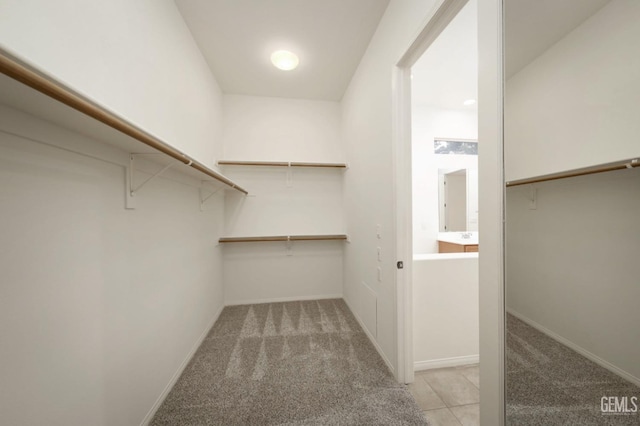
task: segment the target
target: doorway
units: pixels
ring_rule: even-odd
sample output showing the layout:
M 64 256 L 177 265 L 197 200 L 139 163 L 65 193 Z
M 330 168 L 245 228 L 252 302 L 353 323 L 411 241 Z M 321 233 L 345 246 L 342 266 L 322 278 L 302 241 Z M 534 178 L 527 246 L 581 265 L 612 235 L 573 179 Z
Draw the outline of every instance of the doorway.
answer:
M 478 318 L 477 257 L 470 262 L 465 260 L 475 281 L 472 297 L 466 297 L 469 308 L 447 321 L 453 325 L 450 336 L 443 336 L 442 330 L 429 334 L 430 343 L 415 340 L 416 325 L 434 321 L 415 317 L 421 309 L 414 309 L 414 296 L 424 295 L 424 288 L 416 289 L 414 279 L 416 273 L 421 274 L 425 265 L 415 265 L 413 259 L 417 253 L 435 262 L 430 263 L 429 274 L 442 269 L 438 259 L 439 235 L 448 232 L 446 223 L 450 221 L 451 236 L 477 234 L 478 217 L 477 182 L 477 48 L 477 6 L 475 0 L 450 0 L 442 3 L 398 64 L 395 74 L 396 94 L 396 138 L 397 244 L 399 259 L 406 259 L 404 269 L 398 271 L 398 334 L 399 380 L 411 384 L 415 379 L 414 371 L 477 362 L 478 356 Z M 467 334 L 472 329 L 471 344 L 461 349 L 458 343 L 448 344 L 456 333 Z M 461 191 L 445 188 L 445 179 Z M 470 144 L 476 156 L 463 152 Z M 429 289 L 429 293 L 438 297 L 439 289 Z M 459 276 L 453 280 L 465 285 Z M 430 332 L 422 329 L 420 335 Z M 452 200 L 446 200 L 448 192 Z M 469 176 L 476 178 L 470 183 Z

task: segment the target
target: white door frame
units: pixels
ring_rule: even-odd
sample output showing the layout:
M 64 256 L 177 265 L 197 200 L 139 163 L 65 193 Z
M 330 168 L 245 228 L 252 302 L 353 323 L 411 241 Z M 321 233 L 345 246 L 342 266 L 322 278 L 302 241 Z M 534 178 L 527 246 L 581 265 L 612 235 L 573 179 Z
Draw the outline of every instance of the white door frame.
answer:
M 411 68 L 469 0 L 440 0 L 438 5 L 422 26 L 420 32 L 401 57 L 394 68 L 392 88 L 393 104 L 393 129 L 395 189 L 396 250 L 398 259 L 403 261 L 404 269 L 397 269 L 397 291 L 396 298 L 397 320 L 397 349 L 398 381 L 405 383 L 414 382 L 413 338 L 412 273 L 413 245 L 412 236 L 412 179 L 411 108 Z
M 480 379 L 483 383 L 480 392 L 480 419 L 482 424 L 501 426 L 505 424 L 504 346 L 505 342 L 504 271 L 504 201 L 503 144 L 503 0 L 478 0 L 478 57 L 479 61 L 478 92 L 478 138 L 482 143 L 479 159 L 479 209 L 483 219 L 480 223 L 480 242 L 483 247 L 479 260 L 480 284 Z M 411 137 L 411 89 L 410 68 L 465 4 L 468 0 L 439 0 L 438 6 L 421 27 L 420 32 L 398 61 L 393 71 L 393 138 L 396 239 L 397 259 L 404 261 L 404 270 L 398 270 L 396 299 L 397 313 L 397 377 L 400 382 L 411 383 L 413 379 L 412 274 L 411 269 L 413 253 L 412 244 Z

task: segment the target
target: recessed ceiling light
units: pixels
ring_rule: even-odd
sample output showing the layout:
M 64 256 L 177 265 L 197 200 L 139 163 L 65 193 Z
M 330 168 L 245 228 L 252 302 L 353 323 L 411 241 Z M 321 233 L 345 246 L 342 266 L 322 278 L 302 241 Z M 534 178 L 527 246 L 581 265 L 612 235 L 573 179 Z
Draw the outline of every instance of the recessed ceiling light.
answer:
M 286 71 L 295 69 L 299 65 L 299 60 L 297 56 L 293 53 L 289 51 L 283 50 L 279 50 L 272 53 L 271 57 L 271 61 L 275 67 Z
M 470 99 L 466 100 L 462 103 L 466 106 L 474 105 L 476 102 L 476 100 L 474 99 Z

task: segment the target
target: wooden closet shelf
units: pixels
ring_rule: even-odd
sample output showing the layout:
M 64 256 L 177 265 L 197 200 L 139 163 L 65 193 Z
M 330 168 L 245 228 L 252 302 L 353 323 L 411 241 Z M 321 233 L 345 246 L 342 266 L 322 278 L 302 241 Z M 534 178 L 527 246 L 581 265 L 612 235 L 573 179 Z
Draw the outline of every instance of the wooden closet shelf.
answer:
M 611 163 L 580 169 L 572 170 L 555 174 L 541 176 L 506 182 L 506 187 L 510 187 L 562 179 L 600 173 L 626 169 L 631 169 L 640 166 L 640 161 L 637 159 L 632 159 L 621 162 Z
M 50 76 L 44 74 L 32 66 L 16 58 L 7 52 L 0 48 L 0 73 L 5 75 L 73 109 L 94 119 L 119 132 L 196 170 L 236 190 L 248 195 L 248 191 L 241 187 L 231 180 L 218 172 L 195 160 L 163 141 L 147 132 L 102 106 Z
M 219 166 L 255 166 L 278 167 L 299 167 L 322 168 L 338 168 L 347 169 L 347 163 L 327 163 L 305 162 L 274 162 L 252 161 L 243 161 L 221 160 L 217 162 Z
M 347 235 L 341 234 L 335 235 L 302 235 L 280 236 L 265 236 L 243 237 L 222 237 L 219 239 L 219 243 L 249 242 L 278 242 L 285 241 L 283 242 L 292 241 L 314 241 L 339 240 L 345 241 L 348 239 Z

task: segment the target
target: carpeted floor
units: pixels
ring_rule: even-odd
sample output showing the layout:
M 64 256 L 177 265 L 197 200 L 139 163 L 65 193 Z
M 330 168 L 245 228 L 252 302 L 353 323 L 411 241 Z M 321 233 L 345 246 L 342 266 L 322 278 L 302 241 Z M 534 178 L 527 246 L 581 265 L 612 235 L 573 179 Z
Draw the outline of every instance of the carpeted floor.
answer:
M 536 425 L 546 426 L 563 425 L 640 425 L 640 413 L 629 415 L 602 415 L 601 410 L 601 397 L 606 396 L 629 397 L 636 396 L 640 402 L 640 388 L 612 373 L 596 364 L 511 315 L 507 317 L 507 425 Z
M 406 387 L 397 383 L 343 301 L 343 299 L 278 303 L 226 307 L 215 325 L 154 417 L 151 425 L 427 425 L 426 420 Z

